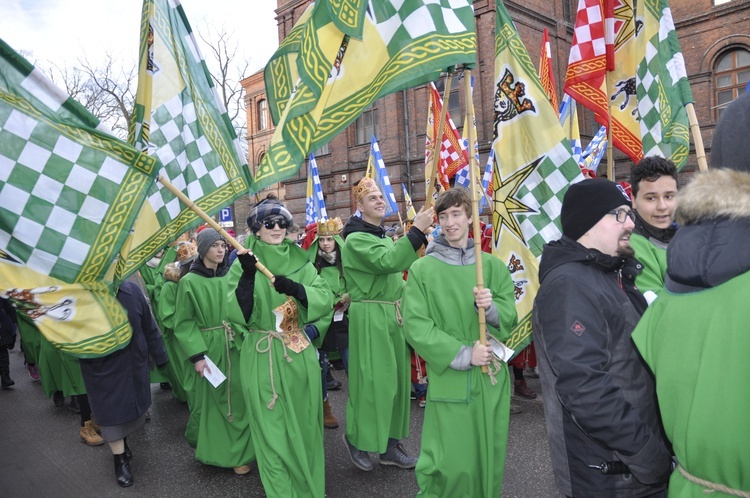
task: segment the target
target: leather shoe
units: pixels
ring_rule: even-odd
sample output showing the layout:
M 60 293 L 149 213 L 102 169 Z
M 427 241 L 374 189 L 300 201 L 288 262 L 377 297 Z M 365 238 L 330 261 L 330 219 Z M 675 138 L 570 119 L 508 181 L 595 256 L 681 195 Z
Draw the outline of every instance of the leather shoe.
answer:
M 361 470 L 366 471 L 372 471 L 374 467 L 372 462 L 367 452 L 359 450 L 350 443 L 347 438 L 345 433 L 341 435 L 344 442 L 347 447 L 350 458 L 352 462 L 355 466 Z
M 514 381 L 514 394 L 515 396 L 527 399 L 537 399 L 537 394 L 530 388 L 529 388 L 524 378 Z
M 120 487 L 128 487 L 133 485 L 134 481 L 128 461 L 124 453 L 118 455 L 114 455 L 114 464 L 117 483 Z
M 391 465 L 406 469 L 413 469 L 416 465 L 418 459 L 407 454 L 402 444 L 398 443 L 388 447 L 386 453 L 380 455 L 380 465 Z

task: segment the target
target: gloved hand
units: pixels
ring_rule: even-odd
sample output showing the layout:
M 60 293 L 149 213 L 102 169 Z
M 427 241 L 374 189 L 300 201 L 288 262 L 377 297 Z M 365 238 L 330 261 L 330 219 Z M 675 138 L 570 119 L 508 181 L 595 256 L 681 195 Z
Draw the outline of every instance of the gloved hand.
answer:
M 253 275 L 257 270 L 255 265 L 258 261 L 256 257 L 252 253 L 248 252 L 236 255 L 238 260 L 239 260 L 244 273 L 247 275 Z
M 317 328 L 313 325 L 309 324 L 304 327 L 304 331 L 308 337 L 310 341 L 312 341 L 319 337 L 319 332 Z
M 273 284 L 276 291 L 281 294 L 285 294 L 288 296 L 294 297 L 298 294 L 299 288 L 299 284 L 283 275 L 275 275 Z

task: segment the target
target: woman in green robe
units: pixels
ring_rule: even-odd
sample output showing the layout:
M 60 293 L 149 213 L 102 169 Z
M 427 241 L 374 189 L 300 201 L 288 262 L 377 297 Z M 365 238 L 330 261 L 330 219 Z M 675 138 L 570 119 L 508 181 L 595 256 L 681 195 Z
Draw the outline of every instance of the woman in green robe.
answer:
M 321 373 L 315 348 L 309 343 L 315 336 L 315 327 L 304 327 L 332 311 L 333 296 L 328 285 L 308 260 L 308 254 L 284 236 L 292 221 L 291 213 L 276 199 L 270 196 L 252 209 L 248 223 L 254 235 L 247 238 L 246 246 L 275 276 L 272 283 L 254 267 L 255 258 L 249 253 L 239 253 L 230 273 L 230 282 L 237 285 L 237 299 L 242 310 L 242 318 L 247 332 L 242 349 L 241 372 L 260 475 L 267 496 L 284 498 L 303 497 L 323 497 L 325 493 L 325 462 L 323 444 Z
M 164 345 L 170 361 L 166 368 L 166 372 L 172 389 L 172 393 L 176 399 L 182 402 L 187 402 L 187 394 L 184 388 L 184 378 L 186 374 L 186 368 L 190 366 L 183 358 L 174 336 L 174 329 L 178 283 L 180 279 L 180 267 L 174 263 L 170 263 L 165 266 L 164 275 L 165 280 L 159 291 L 158 298 L 159 303 L 156 318 L 161 331 Z
M 233 295 L 227 274 L 228 268 L 223 264 L 226 248 L 224 239 L 213 229 L 205 229 L 198 234 L 197 243 L 199 257 L 192 263 L 190 272 L 181 279 L 178 285 L 174 323 L 174 336 L 183 354 L 183 361 L 189 360 L 193 366 L 189 373 L 193 402 L 185 436 L 189 443 L 196 448 L 196 459 L 206 464 L 233 469 L 239 475 L 247 474 L 250 470 L 248 464 L 254 460 L 254 454 L 246 408 L 242 395 L 239 367 L 242 336 L 228 325 L 229 310 L 233 302 L 227 297 Z M 204 376 L 209 358 L 227 378 L 215 388 Z

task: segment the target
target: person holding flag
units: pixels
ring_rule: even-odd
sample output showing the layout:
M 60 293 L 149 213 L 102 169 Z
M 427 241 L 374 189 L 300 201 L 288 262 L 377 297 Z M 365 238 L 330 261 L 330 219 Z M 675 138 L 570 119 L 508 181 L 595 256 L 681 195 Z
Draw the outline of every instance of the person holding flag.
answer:
M 411 266 L 404 293 L 404 335 L 419 355 L 426 359 L 430 384 L 422 434 L 421 451 L 416 469 L 416 476 L 420 489 L 418 496 L 446 497 L 446 496 L 500 497 L 505 466 L 510 404 L 510 382 L 507 366 L 494 358 L 492 348 L 481 344 L 478 339 L 479 321 L 476 310 L 484 307 L 491 333 L 499 340 L 506 340 L 517 321 L 513 281 L 507 268 L 499 259 L 475 249 L 473 240 L 468 237 L 472 220 L 470 198 L 465 188 L 450 189 L 438 198 L 435 209 L 443 231 L 441 235 L 428 244 L 425 256 Z M 475 264 L 477 254 L 481 255 L 483 261 L 484 289 L 478 291 Z M 493 376 L 485 375 L 478 366 L 493 367 Z
M 414 468 L 417 459 L 407 454 L 400 440 L 408 435 L 409 421 L 410 366 L 408 350 L 401 326 L 400 302 L 403 288 L 402 271 L 408 269 L 417 258 L 417 252 L 427 241 L 424 232 L 433 220 L 433 208 L 420 209 L 409 232 L 395 243 L 387 237 L 381 224 L 386 208 L 386 199 L 373 179 L 365 177 L 354 187 L 354 194 L 361 217 L 352 216 L 345 225 L 343 231 L 345 242 L 342 252 L 343 273 L 351 300 L 349 311 L 350 337 L 349 399 L 346 412 L 347 428 L 343 437 L 353 464 L 364 471 L 373 471 L 373 464 L 367 452 L 379 452 L 381 465 L 393 465 L 403 468 Z

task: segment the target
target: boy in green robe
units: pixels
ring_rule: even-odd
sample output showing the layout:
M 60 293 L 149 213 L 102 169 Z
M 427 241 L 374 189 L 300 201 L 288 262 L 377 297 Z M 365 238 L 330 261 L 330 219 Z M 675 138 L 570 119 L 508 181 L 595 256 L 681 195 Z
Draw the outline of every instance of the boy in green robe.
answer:
M 325 458 L 323 444 L 321 373 L 315 349 L 310 342 L 316 338 L 317 330 L 309 325 L 330 312 L 333 306 L 333 295 L 328 285 L 309 261 L 307 253 L 285 236 L 292 221 L 291 213 L 272 195 L 253 207 L 247 222 L 253 233 L 246 241 L 246 246 L 252 253 L 239 251 L 230 273 L 230 281 L 241 310 L 241 316 L 233 318 L 244 330 L 245 336 L 240 363 L 244 397 L 248 408 L 259 472 L 266 496 L 282 498 L 325 496 Z M 272 281 L 255 270 L 256 257 L 275 276 Z
M 185 435 L 188 443 L 195 447 L 197 460 L 209 465 L 234 469 L 236 474 L 243 475 L 251 471 L 248 465 L 255 459 L 247 411 L 242 395 L 239 364 L 242 338 L 239 332 L 228 326 L 230 307 L 237 304 L 228 297 L 233 295 L 227 274 L 229 267 L 222 265 L 226 248 L 224 239 L 213 228 L 200 231 L 197 238 L 198 258 L 193 262 L 189 273 L 180 279 L 178 286 L 174 319 L 174 336 L 183 355 L 182 359 L 192 361 L 193 369 L 188 371 L 189 380 L 185 385 L 192 388 L 189 420 Z M 204 376 L 210 368 L 207 364 L 208 357 L 227 378 L 217 387 L 212 386 Z
M 385 211 L 385 200 L 374 180 L 365 177 L 355 186 L 355 198 L 362 217 L 351 216 L 344 228 L 345 245 L 342 250 L 343 271 L 351 301 L 349 312 L 349 397 L 346 413 L 346 432 L 343 437 L 353 464 L 364 471 L 372 471 L 373 465 L 367 452 L 379 452 L 381 465 L 393 465 L 403 468 L 414 468 L 417 459 L 406 453 L 400 440 L 408 436 L 409 422 L 410 366 L 409 353 L 401 326 L 400 308 L 403 286 L 402 271 L 407 270 L 417 258 L 417 252 L 427 241 L 423 231 L 429 227 L 433 217 L 433 208 L 420 210 L 410 231 L 395 243 L 386 234 L 381 224 Z
M 656 156 L 642 158 L 631 170 L 631 181 L 633 208 L 636 214 L 635 225 L 630 240 L 631 246 L 635 252 L 635 258 L 643 265 L 643 269 L 636 279 L 636 285 L 650 303 L 662 291 L 667 265 L 667 247 L 678 227 L 674 222 L 677 194 L 677 171 L 675 165 L 669 160 Z
M 420 488 L 418 496 L 441 497 L 451 496 L 500 497 L 504 472 L 509 420 L 510 386 L 507 365 L 495 359 L 491 348 L 478 342 L 478 306 L 485 309 L 488 332 L 498 340 L 506 339 L 517 322 L 513 284 L 508 268 L 498 259 L 481 251 L 485 289 L 477 290 L 474 241 L 468 237 L 472 220 L 469 196 L 465 189 L 455 188 L 447 191 L 438 199 L 435 208 L 443 233 L 428 245 L 425 256 L 411 266 L 403 300 L 404 332 L 408 341 L 426 361 L 430 385 L 425 413 L 420 454 L 415 474 Z M 492 375 L 482 373 L 481 366 L 489 366 Z

